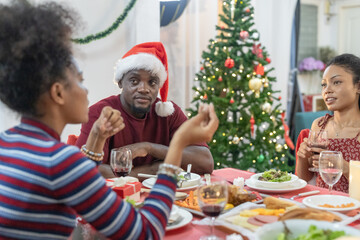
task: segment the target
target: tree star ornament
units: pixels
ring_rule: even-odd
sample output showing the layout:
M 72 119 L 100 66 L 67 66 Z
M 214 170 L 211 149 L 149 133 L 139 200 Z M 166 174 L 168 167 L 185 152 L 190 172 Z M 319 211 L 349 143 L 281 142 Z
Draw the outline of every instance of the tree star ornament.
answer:
M 230 69 L 234 67 L 235 63 L 234 64 L 234 60 L 229 57 L 228 57 L 225 62 L 224 66 Z

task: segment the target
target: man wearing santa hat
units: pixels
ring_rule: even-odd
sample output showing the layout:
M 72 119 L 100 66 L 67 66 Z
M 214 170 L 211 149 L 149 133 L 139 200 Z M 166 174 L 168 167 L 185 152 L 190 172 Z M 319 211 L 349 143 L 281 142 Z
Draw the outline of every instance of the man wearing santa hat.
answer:
M 103 107 L 110 106 L 115 109 L 119 110 L 124 120 L 125 128 L 121 131 L 106 141 L 104 148 L 104 157 L 103 163 L 99 168 L 103 176 L 107 178 L 114 176 L 109 166 L 109 162 L 110 158 L 109 153 L 112 148 L 127 147 L 131 150 L 133 159 L 133 168 L 130 175 L 135 176 L 139 173 L 155 174 L 158 169 L 158 165 L 163 162 L 171 139 L 173 135 L 178 128 L 187 118 L 180 108 L 175 103 L 167 101 L 168 87 L 169 82 L 168 77 L 168 65 L 166 52 L 162 43 L 158 42 L 147 42 L 135 46 L 122 57 L 116 64 L 115 69 L 114 80 L 118 85 L 121 90 L 121 94 L 103 99 L 89 108 L 89 119 L 88 123 L 82 125 L 81 133 L 76 143 L 80 148 L 86 141 L 89 133 L 94 122 L 98 117 Z M 197 145 L 189 146 L 184 149 L 182 164 L 182 168 L 186 169 L 187 164 L 192 163 L 192 171 L 200 174 L 211 173 L 213 169 L 213 158 L 205 142 Z M 159 92 L 162 99 L 157 98 Z

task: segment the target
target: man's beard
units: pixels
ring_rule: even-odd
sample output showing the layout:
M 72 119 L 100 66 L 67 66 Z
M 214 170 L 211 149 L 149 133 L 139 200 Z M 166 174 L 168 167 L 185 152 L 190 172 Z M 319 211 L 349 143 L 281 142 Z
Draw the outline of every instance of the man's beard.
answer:
M 131 106 L 131 111 L 136 114 L 144 114 L 144 115 L 150 111 L 151 105 L 147 106 L 149 107 L 143 108 L 138 107 L 134 106 Z

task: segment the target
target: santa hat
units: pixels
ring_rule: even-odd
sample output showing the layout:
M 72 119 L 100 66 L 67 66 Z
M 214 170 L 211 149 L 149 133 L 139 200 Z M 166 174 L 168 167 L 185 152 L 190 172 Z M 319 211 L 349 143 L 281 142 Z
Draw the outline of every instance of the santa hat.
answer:
M 143 69 L 148 71 L 155 75 L 159 77 L 160 83 L 160 91 L 161 101 L 156 103 L 155 110 L 158 116 L 165 117 L 171 115 L 174 111 L 174 107 L 171 102 L 167 102 L 168 88 L 168 68 L 167 57 L 165 49 L 161 42 L 147 42 L 135 46 L 124 55 L 121 59 L 117 61 L 115 68 L 114 79 L 115 82 L 118 83 L 128 71 L 138 69 Z

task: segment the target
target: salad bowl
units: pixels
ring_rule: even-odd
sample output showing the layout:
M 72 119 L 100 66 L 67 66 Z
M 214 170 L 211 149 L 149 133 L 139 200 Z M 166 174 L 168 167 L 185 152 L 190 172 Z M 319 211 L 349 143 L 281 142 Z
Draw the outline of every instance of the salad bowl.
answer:
M 299 178 L 295 175 L 290 173 L 284 172 L 282 172 L 280 177 L 274 177 L 272 180 L 271 177 L 267 178 L 271 180 L 262 179 L 263 176 L 270 176 L 272 175 L 267 173 L 271 173 L 274 171 L 270 170 L 265 172 L 252 175 L 250 179 L 256 186 L 274 189 L 277 189 L 286 188 L 298 181 Z

